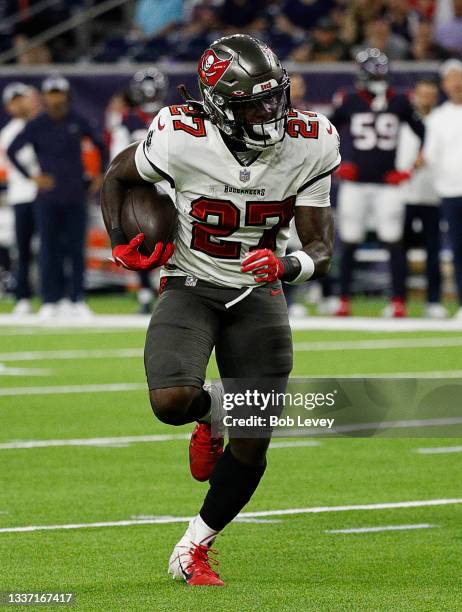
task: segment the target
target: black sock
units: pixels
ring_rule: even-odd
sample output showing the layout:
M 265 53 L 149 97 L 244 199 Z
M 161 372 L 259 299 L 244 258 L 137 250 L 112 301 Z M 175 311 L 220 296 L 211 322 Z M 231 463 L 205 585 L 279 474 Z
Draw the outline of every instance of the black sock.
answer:
M 210 408 L 211 401 L 211 397 L 209 393 L 203 389 L 200 390 L 191 403 L 188 409 L 186 416 L 187 420 L 184 422 L 191 422 L 199 420 L 205 416 L 209 412 Z
M 210 487 L 200 511 L 200 515 L 206 524 L 212 529 L 219 531 L 234 519 L 248 502 L 256 489 L 266 468 L 266 462 L 260 466 L 251 466 L 238 461 L 232 454 L 228 445 L 218 461 L 210 479 Z
M 351 293 L 351 284 L 354 261 L 354 256 L 357 245 L 352 243 L 343 243 L 340 267 L 340 293 L 341 297 L 350 297 Z
M 406 254 L 400 241 L 396 243 L 391 243 L 387 244 L 390 260 L 391 281 L 392 287 L 392 298 L 398 298 L 405 299 L 406 267 Z

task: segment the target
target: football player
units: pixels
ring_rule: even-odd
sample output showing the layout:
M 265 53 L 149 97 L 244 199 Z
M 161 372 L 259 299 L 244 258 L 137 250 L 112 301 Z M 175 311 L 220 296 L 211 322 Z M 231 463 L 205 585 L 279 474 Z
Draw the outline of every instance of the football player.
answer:
M 130 144 L 142 140 L 146 137 L 149 126 L 158 112 L 164 104 L 166 96 L 168 83 L 167 78 L 157 68 L 153 67 L 146 70 L 140 70 L 135 74 L 130 83 L 127 94 L 127 100 L 129 107 L 123 114 L 119 123 L 112 128 L 110 135 L 110 156 L 111 160 Z M 151 283 L 149 271 L 145 270 L 139 272 L 140 288 L 138 294 L 139 310 L 140 314 L 147 314 L 151 312 L 151 306 L 154 295 L 153 287 Z
M 392 301 L 383 313 L 388 316 L 405 317 L 405 256 L 401 240 L 404 226 L 404 202 L 399 185 L 410 178 L 410 171 L 397 171 L 395 161 L 400 124 L 406 122 L 422 142 L 424 135 L 424 125 L 414 110 L 407 96 L 398 94 L 388 84 L 389 65 L 388 58 L 379 49 L 371 48 L 358 53 L 356 59 L 359 70 L 358 78 L 355 90 L 336 96 L 336 108 L 330 120 L 340 129 L 344 127 L 348 133 L 346 159 L 339 168 L 337 175 L 342 181 L 338 197 L 338 227 L 342 245 L 340 273 L 341 299 L 337 315 L 346 316 L 351 313 L 350 298 L 350 288 L 356 248 L 364 241 L 367 229 L 372 225 L 389 252 L 392 286 Z
M 281 281 L 300 283 L 327 274 L 331 257 L 333 228 L 330 204 L 330 176 L 340 164 L 338 133 L 323 115 L 290 109 L 290 81 L 278 58 L 267 46 L 249 35 L 229 35 L 216 41 L 202 54 L 198 68 L 202 103 L 189 100 L 185 105 L 163 108 L 152 123 L 146 140 L 123 151 L 113 162 L 106 175 L 102 193 L 103 214 L 110 233 L 115 261 L 130 269 L 149 269 L 162 265 L 161 294 L 148 330 L 145 349 L 145 364 L 152 408 L 158 419 L 173 426 L 197 421 L 190 443 L 190 466 L 193 477 L 210 483 L 203 505 L 174 549 L 169 562 L 169 572 L 191 585 L 220 585 L 224 583 L 210 564 L 210 547 L 219 532 L 234 519 L 251 498 L 265 470 L 270 433 L 255 438 L 231 436 L 225 450 L 223 440 L 210 426 L 222 417 L 222 392 L 219 385 L 204 387 L 205 372 L 213 347 L 225 389 L 227 380 L 257 378 L 263 386 L 284 390 L 292 365 L 292 341 Z M 121 208 L 127 188 L 145 181 L 168 184 L 174 189 L 179 221 L 175 245 L 158 243 L 149 258 L 138 251 L 143 234 L 128 242 L 120 226 Z M 285 257 L 290 220 L 294 216 L 302 248 Z

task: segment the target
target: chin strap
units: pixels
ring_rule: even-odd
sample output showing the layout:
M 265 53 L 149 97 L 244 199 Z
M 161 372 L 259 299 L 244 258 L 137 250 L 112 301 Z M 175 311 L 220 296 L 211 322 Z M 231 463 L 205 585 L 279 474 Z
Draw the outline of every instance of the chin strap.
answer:
M 186 113 L 197 117 L 206 118 L 210 119 L 210 118 L 206 111 L 202 102 L 193 99 L 191 95 L 184 84 L 180 84 L 177 88 L 177 90 L 184 101 L 190 108 Z

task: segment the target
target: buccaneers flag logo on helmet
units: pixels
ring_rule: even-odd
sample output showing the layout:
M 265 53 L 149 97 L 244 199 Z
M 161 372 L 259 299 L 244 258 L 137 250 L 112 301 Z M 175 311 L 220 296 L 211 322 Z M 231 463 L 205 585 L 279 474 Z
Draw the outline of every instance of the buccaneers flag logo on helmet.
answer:
M 198 72 L 201 79 L 204 84 L 210 86 L 214 86 L 221 78 L 231 63 L 231 60 L 220 60 L 214 52 L 213 50 L 209 49 L 204 52 L 199 62 Z

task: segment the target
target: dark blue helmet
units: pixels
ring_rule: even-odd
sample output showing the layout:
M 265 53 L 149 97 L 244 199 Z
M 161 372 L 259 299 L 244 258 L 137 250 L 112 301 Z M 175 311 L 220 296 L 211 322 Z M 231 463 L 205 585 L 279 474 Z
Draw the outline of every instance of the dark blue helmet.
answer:
M 359 69 L 359 81 L 366 86 L 369 81 L 385 81 L 388 79 L 389 69 L 389 61 L 387 56 L 383 52 L 376 48 L 368 48 L 357 53 L 357 54 L 355 59 Z
M 132 106 L 139 107 L 148 114 L 156 114 L 164 104 L 167 92 L 168 82 L 166 76 L 156 68 L 153 67 L 146 70 L 141 70 L 136 73 L 132 79 L 129 86 L 129 98 Z

